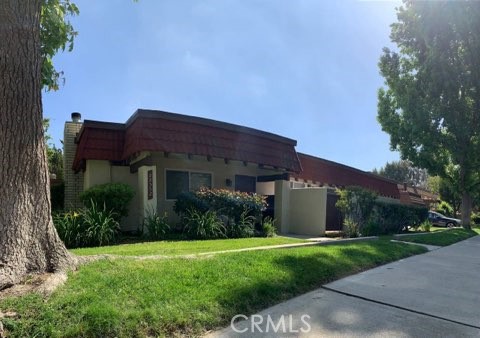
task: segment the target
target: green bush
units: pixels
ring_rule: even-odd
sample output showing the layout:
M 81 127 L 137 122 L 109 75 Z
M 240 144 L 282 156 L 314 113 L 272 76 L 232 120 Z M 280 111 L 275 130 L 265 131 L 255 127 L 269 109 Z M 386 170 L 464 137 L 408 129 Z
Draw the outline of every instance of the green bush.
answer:
M 453 208 L 449 203 L 445 201 L 441 201 L 437 207 L 436 210 L 440 213 L 448 217 L 453 217 L 454 215 Z
M 115 215 L 116 220 L 118 221 L 123 217 L 128 216 L 128 207 L 134 195 L 134 190 L 129 185 L 121 183 L 109 183 L 105 184 L 94 186 L 80 194 L 80 199 L 87 208 L 91 207 L 93 202 L 97 205 L 105 205 L 106 210 L 111 210 Z
M 474 225 L 479 226 L 480 224 L 480 213 L 472 213 L 471 217 L 471 221 L 472 221 Z
M 240 220 L 245 210 L 248 210 L 247 216 L 252 216 L 256 219 L 259 219 L 266 207 L 266 202 L 265 197 L 260 195 L 222 189 L 202 189 L 195 193 L 198 198 L 206 203 L 209 207 L 209 209 L 214 210 L 218 213 L 232 219 L 236 222 Z
M 203 200 L 197 197 L 196 193 L 190 192 L 183 192 L 177 196 L 173 209 L 176 214 L 180 216 L 184 216 L 189 210 L 196 210 L 200 212 L 205 212 L 209 209 L 209 205 Z
M 143 222 L 143 228 L 145 236 L 150 239 L 154 240 L 158 240 L 165 239 L 166 235 L 170 232 L 170 227 L 167 220 L 168 220 L 167 213 L 162 214 L 164 215 L 159 215 L 156 210 L 149 210 Z
M 107 209 L 104 203 L 103 208 L 99 208 L 97 204 L 92 201 L 89 208 L 84 209 L 82 213 L 87 244 L 89 246 L 99 246 L 111 244 L 115 242 L 120 229 L 115 213 L 111 210 Z
M 426 232 L 430 232 L 432 225 L 432 224 L 428 219 L 426 220 L 425 221 L 421 223 L 420 228 L 422 231 Z
M 202 189 L 194 193 L 183 193 L 179 195 L 174 205 L 174 212 L 181 216 L 184 223 L 186 222 L 186 216 L 194 211 L 201 214 L 209 211 L 213 211 L 223 224 L 223 228 L 228 229 L 226 233 L 228 237 L 252 237 L 255 233 L 255 223 L 261 219 L 262 212 L 266 207 L 266 201 L 264 196 L 220 189 Z
M 264 218 L 262 224 L 262 235 L 265 237 L 275 237 L 276 235 L 276 233 L 275 220 L 271 218 L 273 217 L 268 216 Z
M 375 236 L 381 233 L 380 228 L 380 226 L 375 222 L 374 222 L 370 219 L 366 224 L 363 229 L 363 231 L 361 235 L 366 236 Z
M 85 232 L 83 220 L 81 213 L 74 211 L 70 211 L 62 213 L 53 213 L 52 218 L 58 234 L 59 236 L 65 244 L 67 248 L 72 248 L 79 247 L 83 246 L 84 241 L 82 237 Z
M 226 230 L 222 222 L 217 215 L 216 212 L 210 210 L 203 213 L 193 209 L 187 211 L 184 217 L 185 224 L 184 225 L 184 232 L 189 238 L 196 239 L 209 239 L 226 238 Z
M 53 221 L 59 236 L 68 248 L 98 246 L 112 244 L 116 241 L 117 236 L 119 232 L 119 224 L 116 220 L 113 213 L 104 207 L 99 209 L 95 203 L 91 203 L 91 207 L 76 211 L 70 211 L 62 213 L 55 213 L 53 216 Z
M 344 232 L 347 237 L 368 236 L 398 233 L 406 230 L 410 227 L 418 228 L 428 217 L 428 209 L 424 207 L 419 207 L 407 205 L 378 201 L 375 194 L 358 187 L 350 187 L 339 192 L 340 196 L 337 205 L 344 217 Z
M 340 195 L 337 201 L 336 206 L 342 213 L 344 217 L 344 233 L 349 237 L 356 237 L 363 233 L 363 229 L 369 220 L 374 207 L 377 196 L 374 192 L 358 187 L 353 186 L 342 190 L 337 191 Z
M 393 234 L 408 230 L 408 227 L 418 228 L 428 217 L 428 209 L 424 207 L 420 207 L 414 206 L 376 201 L 370 221 L 376 224 L 378 233 L 374 234 L 376 235 Z
M 255 232 L 254 228 L 255 222 L 255 218 L 251 215 L 249 215 L 249 210 L 246 209 L 241 215 L 239 220 L 236 222 L 229 222 L 227 229 L 227 237 L 232 238 L 244 238 L 253 237 Z

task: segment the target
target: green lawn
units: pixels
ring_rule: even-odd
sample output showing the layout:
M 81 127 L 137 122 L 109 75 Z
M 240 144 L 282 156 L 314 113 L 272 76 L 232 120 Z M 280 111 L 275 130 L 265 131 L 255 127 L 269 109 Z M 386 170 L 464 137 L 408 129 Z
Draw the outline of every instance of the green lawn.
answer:
M 282 237 L 281 236 L 269 238 L 253 238 L 231 239 L 188 241 L 167 241 L 149 242 L 89 248 L 72 249 L 72 252 L 78 255 L 111 254 L 126 256 L 164 255 L 181 255 L 228 250 L 256 247 L 263 246 L 298 243 L 305 242 L 304 240 L 292 238 Z
M 461 228 L 453 228 L 446 231 L 420 235 L 404 236 L 396 239 L 398 240 L 419 243 L 432 245 L 443 246 L 447 246 L 457 242 L 480 234 L 480 228 L 475 228 L 472 230 L 468 230 Z
M 17 311 L 20 315 L 19 319 L 4 320 L 4 325 L 11 337 L 123 337 L 199 335 L 208 330 L 226 326 L 235 314 L 250 314 L 318 287 L 327 282 L 382 264 L 427 251 L 422 247 L 380 240 L 344 244 L 234 253 L 197 258 L 174 258 L 167 260 L 141 260 L 119 259 L 98 261 L 81 267 L 77 272 L 71 273 L 66 284 L 58 290 L 46 301 L 35 295 L 0 301 L 0 311 Z

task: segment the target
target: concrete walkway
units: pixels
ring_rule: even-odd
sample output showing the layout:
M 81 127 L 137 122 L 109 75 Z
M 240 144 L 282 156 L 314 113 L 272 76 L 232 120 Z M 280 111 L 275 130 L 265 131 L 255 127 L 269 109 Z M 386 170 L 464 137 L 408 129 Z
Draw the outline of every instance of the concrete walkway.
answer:
M 480 235 L 456 244 L 420 255 L 411 257 L 351 276 L 326 285 L 322 288 L 267 309 L 243 321 L 238 322 L 232 327 L 212 333 L 207 337 L 388 337 L 480 337 Z

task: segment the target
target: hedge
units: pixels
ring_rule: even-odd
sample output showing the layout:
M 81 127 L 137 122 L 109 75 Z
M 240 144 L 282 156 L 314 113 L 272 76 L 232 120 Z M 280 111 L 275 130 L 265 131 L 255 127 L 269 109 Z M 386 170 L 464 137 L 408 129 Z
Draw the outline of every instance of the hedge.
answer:
M 181 216 L 185 224 L 189 224 L 189 233 L 197 233 L 196 229 L 192 230 L 193 224 L 192 215 L 203 214 L 209 212 L 213 212 L 222 223 L 226 231 L 226 235 L 231 238 L 250 237 L 254 234 L 254 225 L 261 220 L 262 212 L 266 208 L 267 204 L 264 196 L 247 193 L 231 191 L 223 189 L 202 189 L 196 192 L 183 193 L 178 196 L 174 206 L 175 213 Z M 197 222 L 200 227 L 203 222 Z M 193 219 L 200 219 L 198 216 Z

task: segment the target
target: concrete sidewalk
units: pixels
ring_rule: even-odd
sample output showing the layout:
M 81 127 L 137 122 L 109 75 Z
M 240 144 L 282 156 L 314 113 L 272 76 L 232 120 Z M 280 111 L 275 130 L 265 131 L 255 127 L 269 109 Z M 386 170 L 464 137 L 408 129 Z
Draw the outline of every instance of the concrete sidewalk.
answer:
M 351 276 L 326 285 L 322 288 L 277 305 L 236 324 L 221 331 L 211 333 L 208 337 L 375 337 L 480 337 L 480 235 L 464 241 L 421 255 L 411 257 Z

